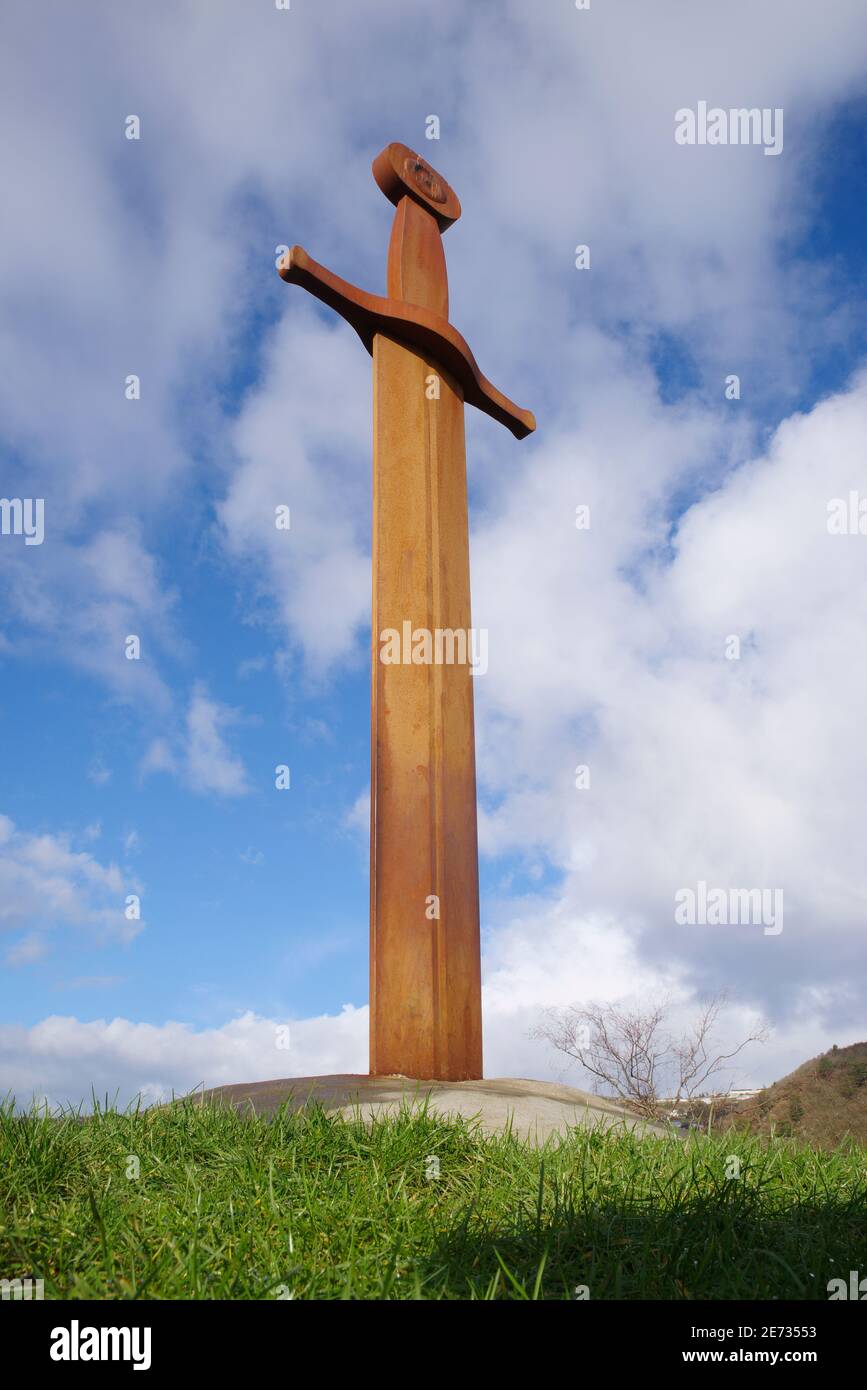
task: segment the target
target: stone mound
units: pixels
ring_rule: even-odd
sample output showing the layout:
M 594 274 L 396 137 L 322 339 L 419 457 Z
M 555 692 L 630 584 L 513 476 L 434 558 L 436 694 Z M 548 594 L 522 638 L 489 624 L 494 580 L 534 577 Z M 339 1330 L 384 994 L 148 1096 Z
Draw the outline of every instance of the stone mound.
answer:
M 474 1121 L 484 1133 L 497 1134 L 507 1130 L 537 1145 L 577 1127 L 627 1128 L 641 1135 L 672 1136 L 672 1129 L 643 1119 L 619 1103 L 558 1083 L 509 1078 L 458 1082 L 426 1081 L 397 1076 L 376 1076 L 347 1074 L 284 1079 L 222 1086 L 194 1094 L 204 1104 L 232 1105 L 240 1114 L 273 1115 L 286 1101 L 292 1111 L 302 1108 L 309 1100 L 315 1100 L 326 1110 L 350 1118 L 359 1113 L 365 1118 L 397 1112 L 403 1107 L 427 1106 L 430 1111 Z

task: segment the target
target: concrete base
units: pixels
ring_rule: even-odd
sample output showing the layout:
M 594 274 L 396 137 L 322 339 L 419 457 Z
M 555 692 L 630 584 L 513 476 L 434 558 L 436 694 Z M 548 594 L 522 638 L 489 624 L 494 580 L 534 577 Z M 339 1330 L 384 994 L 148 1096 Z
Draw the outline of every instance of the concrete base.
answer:
M 398 1112 L 403 1105 L 413 1108 L 427 1103 L 429 1110 L 443 1115 L 458 1115 L 477 1123 L 484 1133 L 495 1134 L 508 1130 L 536 1145 L 576 1127 L 628 1128 L 640 1135 L 672 1136 L 671 1129 L 644 1120 L 617 1103 L 561 1084 L 512 1078 L 458 1082 L 421 1081 L 398 1076 L 372 1076 L 358 1074 L 295 1078 L 225 1086 L 195 1094 L 204 1103 L 231 1105 L 240 1112 L 269 1116 L 287 1101 L 291 1110 L 298 1110 L 313 1098 L 326 1110 L 350 1118 L 360 1112 L 363 1118 Z

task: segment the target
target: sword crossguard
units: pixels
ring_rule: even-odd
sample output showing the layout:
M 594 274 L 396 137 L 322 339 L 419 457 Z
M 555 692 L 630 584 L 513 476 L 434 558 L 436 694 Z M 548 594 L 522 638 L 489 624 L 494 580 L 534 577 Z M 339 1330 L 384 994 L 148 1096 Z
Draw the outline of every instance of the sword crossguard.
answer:
M 388 254 L 387 297 L 370 294 L 333 274 L 296 245 L 286 252 L 276 267 L 283 281 L 300 285 L 347 320 L 372 354 L 375 333 L 382 333 L 421 349 L 448 370 L 461 386 L 465 400 L 504 425 L 520 440 L 536 429 L 534 413 L 521 408 L 500 392 L 481 372 L 466 341 L 449 321 L 447 274 L 441 236 L 462 213 L 457 195 L 426 161 L 397 141 L 378 154 L 371 167 L 377 183 L 396 208 Z

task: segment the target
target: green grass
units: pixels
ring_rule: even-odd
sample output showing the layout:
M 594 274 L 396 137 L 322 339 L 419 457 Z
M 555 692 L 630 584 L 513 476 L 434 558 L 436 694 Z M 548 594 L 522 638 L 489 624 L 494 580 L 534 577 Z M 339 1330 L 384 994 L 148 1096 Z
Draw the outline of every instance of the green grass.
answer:
M 854 1145 L 821 1154 L 799 1144 L 726 1134 L 680 1141 L 581 1131 L 546 1151 L 531 1150 L 512 1138 L 482 1138 L 465 1124 L 406 1114 L 366 1126 L 327 1116 L 317 1108 L 265 1122 L 187 1103 L 122 1114 L 105 1108 L 90 1117 L 13 1114 L 10 1105 L 0 1109 L 0 1277 L 43 1277 L 46 1298 L 294 1299 L 570 1299 L 585 1284 L 592 1299 L 827 1298 L 826 1281 L 856 1268 L 867 1274 L 867 1172 L 864 1150 Z M 726 1179 L 730 1155 L 740 1158 L 741 1177 Z M 129 1155 L 139 1158 L 140 1177 L 127 1177 Z

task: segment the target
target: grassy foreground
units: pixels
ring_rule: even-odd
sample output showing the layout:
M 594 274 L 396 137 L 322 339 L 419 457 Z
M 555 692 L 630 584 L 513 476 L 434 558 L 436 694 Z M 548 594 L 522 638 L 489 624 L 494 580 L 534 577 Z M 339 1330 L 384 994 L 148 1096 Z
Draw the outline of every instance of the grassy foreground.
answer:
M 187 1103 L 156 1110 L 49 1118 L 0 1110 L 0 1278 L 43 1277 L 46 1298 L 294 1299 L 574 1299 L 581 1285 L 592 1299 L 827 1298 L 827 1280 L 867 1266 L 867 1172 L 864 1150 L 853 1145 L 821 1154 L 795 1143 L 728 1134 L 678 1141 L 579 1131 L 555 1148 L 536 1152 L 509 1138 L 483 1138 L 463 1124 L 418 1114 L 377 1121 L 371 1128 L 329 1117 L 317 1109 L 267 1122 Z

